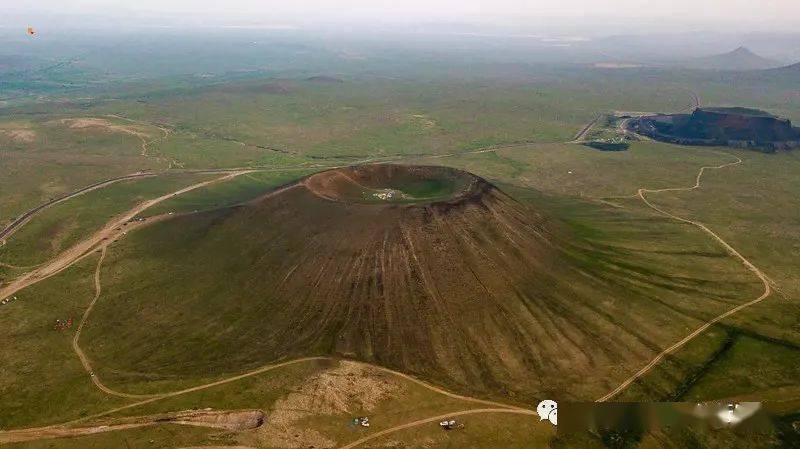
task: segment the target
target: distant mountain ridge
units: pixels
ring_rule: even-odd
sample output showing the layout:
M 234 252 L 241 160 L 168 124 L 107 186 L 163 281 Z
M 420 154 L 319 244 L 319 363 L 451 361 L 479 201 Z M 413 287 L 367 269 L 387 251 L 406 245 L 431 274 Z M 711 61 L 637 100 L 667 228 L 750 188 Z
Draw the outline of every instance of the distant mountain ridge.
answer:
M 697 58 L 687 61 L 685 65 L 692 68 L 714 70 L 730 70 L 734 71 L 753 70 L 761 70 L 779 67 L 781 64 L 777 61 L 763 57 L 753 52 L 745 47 L 742 46 L 730 52 Z
M 800 62 L 794 64 L 786 66 L 775 68 L 771 70 L 773 71 L 789 73 L 800 73 Z

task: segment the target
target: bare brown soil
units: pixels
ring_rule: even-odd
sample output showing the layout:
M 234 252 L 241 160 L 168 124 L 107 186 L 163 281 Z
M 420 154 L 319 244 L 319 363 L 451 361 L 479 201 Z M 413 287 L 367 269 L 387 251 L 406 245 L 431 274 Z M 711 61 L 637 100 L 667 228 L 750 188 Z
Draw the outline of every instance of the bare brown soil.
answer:
M 148 134 L 143 132 L 137 128 L 138 127 L 115 124 L 105 119 L 88 117 L 86 118 L 63 119 L 58 121 L 60 123 L 66 125 L 71 129 L 86 129 L 97 128 L 115 132 L 120 132 L 130 134 L 139 137 L 148 137 Z
M 260 443 L 269 447 L 290 448 L 327 448 L 336 446 L 336 442 L 316 431 L 303 426 L 302 422 L 305 418 L 320 415 L 336 415 L 374 410 L 380 402 L 392 396 L 403 395 L 402 387 L 395 376 L 359 363 L 343 361 L 333 369 L 325 371 L 308 379 L 298 390 L 278 401 L 270 412 L 263 427 L 253 437 Z
M 257 449 L 249 446 L 235 445 L 237 446 L 231 446 L 225 445 L 227 446 L 201 446 L 183 447 L 179 449 Z
M 155 422 L 163 423 L 165 422 L 179 424 L 213 428 L 234 431 L 241 431 L 258 428 L 263 424 L 266 415 L 260 410 L 226 411 L 203 410 L 201 411 L 185 411 L 160 415 L 153 418 Z
M 5 444 L 46 439 L 82 436 L 130 429 L 166 423 L 211 428 L 232 431 L 243 431 L 257 428 L 263 424 L 265 415 L 261 410 L 220 411 L 207 409 L 208 410 L 191 410 L 121 419 L 112 422 L 85 427 L 53 426 L 49 427 L 0 432 L 0 444 Z
M 14 142 L 19 143 L 27 144 L 35 142 L 37 135 L 35 131 L 28 129 L 18 128 L 20 129 L 0 129 L 0 134 L 4 135 Z
M 323 357 L 306 357 L 260 367 L 242 374 L 178 391 L 170 392 L 64 423 L 49 426 L 0 431 L 0 444 L 13 442 L 85 435 L 133 428 L 162 423 L 171 423 L 217 427 L 218 415 L 230 430 L 248 430 L 262 426 L 266 420 L 259 410 L 233 411 L 194 410 L 112 420 L 106 417 L 115 413 L 170 398 L 208 389 L 300 363 L 338 362 L 336 368 L 310 379 L 296 392 L 289 395 L 267 414 L 270 418 L 272 431 L 278 431 L 277 435 L 265 437 L 272 443 L 279 446 L 282 442 L 293 448 L 300 442 L 316 441 L 320 444 L 335 444 L 320 434 L 291 427 L 294 422 L 313 414 L 346 412 L 356 407 L 369 411 L 391 395 L 403 394 L 404 388 L 400 379 L 412 382 L 434 393 L 473 404 L 493 407 L 453 413 L 452 417 L 464 414 L 503 411 L 522 414 L 536 414 L 532 410 L 457 394 L 425 382 L 411 376 L 380 366 Z M 384 434 L 410 427 L 406 424 L 381 432 Z M 73 427 L 87 421 L 97 422 L 93 426 Z M 251 439 L 264 440 L 263 435 L 259 436 L 260 428 Z M 411 426 L 431 421 L 433 417 L 410 424 Z M 285 438 L 288 431 L 305 432 L 292 434 L 292 438 Z M 352 391 L 341 391 L 348 388 Z

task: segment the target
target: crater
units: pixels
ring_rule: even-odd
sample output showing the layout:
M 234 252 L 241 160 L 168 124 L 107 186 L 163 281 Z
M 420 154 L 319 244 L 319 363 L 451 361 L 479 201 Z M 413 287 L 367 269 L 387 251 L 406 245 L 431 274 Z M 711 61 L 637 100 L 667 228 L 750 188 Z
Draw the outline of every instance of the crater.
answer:
M 478 196 L 490 186 L 486 181 L 470 173 L 449 167 L 388 164 L 370 164 L 333 169 L 313 175 L 304 181 L 305 187 L 316 195 L 325 199 L 339 202 L 378 205 L 379 204 L 416 204 L 451 203 Z

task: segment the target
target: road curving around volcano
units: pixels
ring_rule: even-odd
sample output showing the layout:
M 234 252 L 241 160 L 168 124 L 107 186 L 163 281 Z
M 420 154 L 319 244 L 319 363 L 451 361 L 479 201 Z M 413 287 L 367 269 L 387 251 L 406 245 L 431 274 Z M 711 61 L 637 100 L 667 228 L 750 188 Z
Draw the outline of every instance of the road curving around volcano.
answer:
M 21 290 L 59 273 L 90 254 L 98 245 L 106 241 L 112 241 L 120 236 L 133 229 L 152 222 L 159 218 L 152 218 L 137 222 L 132 221 L 138 214 L 163 201 L 176 197 L 193 190 L 229 180 L 244 174 L 253 172 L 258 170 L 242 170 L 233 172 L 211 180 L 200 182 L 144 202 L 110 220 L 103 228 L 37 268 L 21 276 L 0 289 L 0 299 L 6 298 Z
M 762 271 L 720 236 L 701 222 L 678 216 L 655 205 L 647 198 L 647 194 L 666 192 L 682 192 L 700 189 L 703 176 L 707 170 L 718 170 L 743 164 L 743 160 L 737 156 L 733 156 L 735 161 L 715 166 L 704 166 L 699 169 L 694 186 L 657 189 L 639 188 L 636 195 L 647 207 L 664 216 L 698 228 L 711 237 L 733 257 L 737 259 L 763 283 L 764 291 L 760 296 L 753 300 L 737 306 L 709 320 L 677 342 L 658 353 L 650 362 L 605 395 L 597 399 L 596 402 L 604 402 L 612 399 L 659 364 L 666 356 L 679 349 L 717 323 L 743 310 L 761 302 L 770 296 L 773 292 L 773 281 Z

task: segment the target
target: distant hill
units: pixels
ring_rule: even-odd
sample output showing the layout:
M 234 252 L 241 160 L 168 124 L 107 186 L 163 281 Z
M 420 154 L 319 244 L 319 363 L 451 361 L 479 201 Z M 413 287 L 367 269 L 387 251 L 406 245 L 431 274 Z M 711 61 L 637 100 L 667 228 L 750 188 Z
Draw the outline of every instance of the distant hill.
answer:
M 785 73 L 800 74 L 800 63 L 796 63 L 791 65 L 775 68 L 770 70 L 770 72 L 776 72 Z
M 763 57 L 753 52 L 745 47 L 740 47 L 730 52 L 692 59 L 682 64 L 688 67 L 700 69 L 740 71 L 745 70 L 760 70 L 774 68 L 780 66 L 779 62 Z
M 728 72 L 725 76 L 729 82 L 743 85 L 762 86 L 766 84 L 776 86 L 784 86 L 793 90 L 800 81 L 800 63 L 796 63 L 791 65 L 765 69 L 761 70 L 752 70 L 733 72 Z

